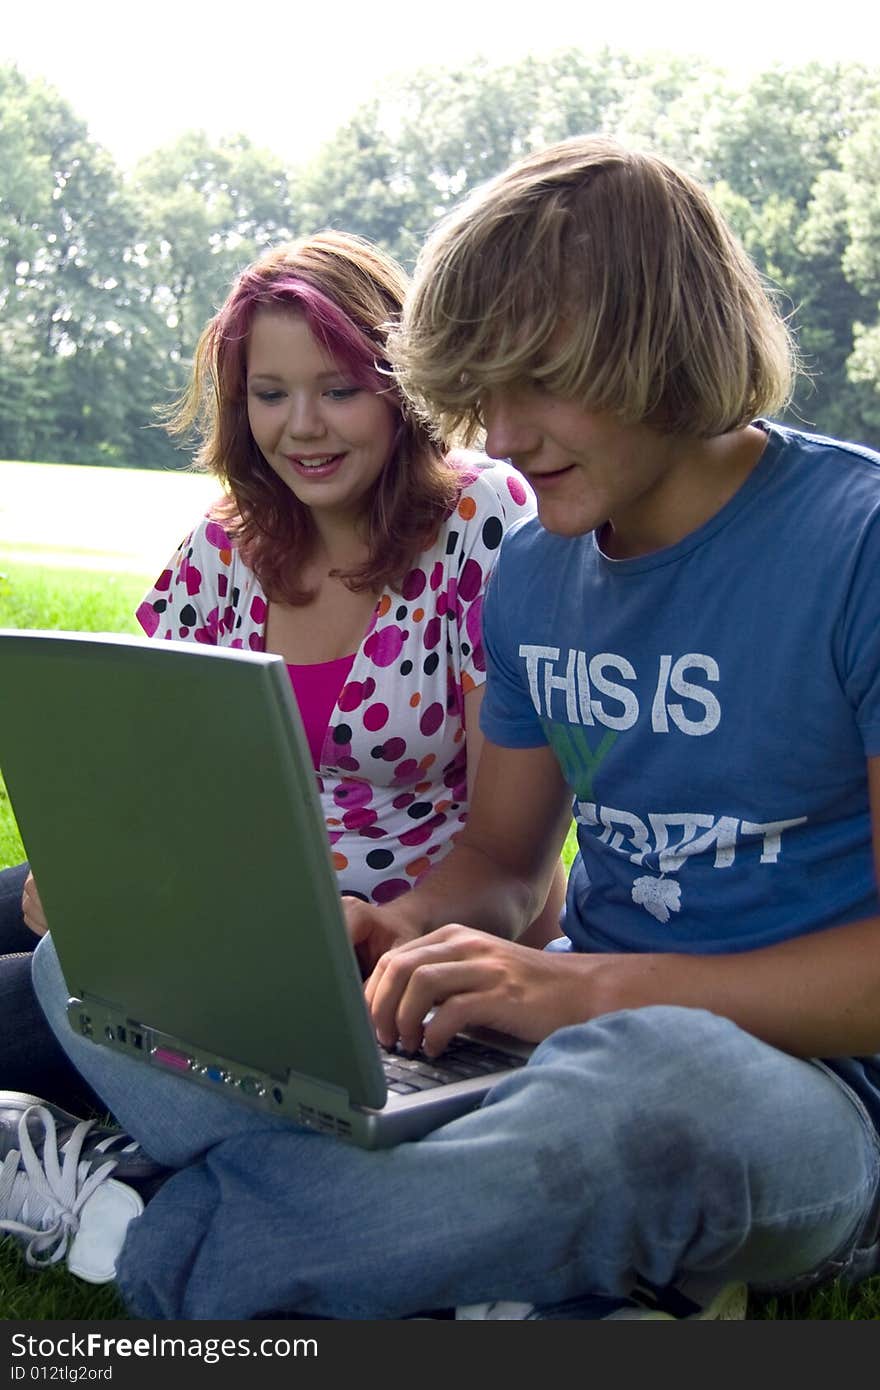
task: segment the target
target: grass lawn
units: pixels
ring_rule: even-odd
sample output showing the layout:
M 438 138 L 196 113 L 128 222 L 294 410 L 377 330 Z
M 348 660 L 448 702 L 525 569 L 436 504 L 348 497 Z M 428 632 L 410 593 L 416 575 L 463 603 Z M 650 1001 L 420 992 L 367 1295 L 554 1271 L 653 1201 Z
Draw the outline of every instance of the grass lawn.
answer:
M 131 614 L 154 576 L 159 572 L 173 547 L 214 495 L 210 482 L 185 475 L 145 474 L 118 481 L 129 470 L 97 469 L 0 463 L 0 627 L 140 632 Z M 14 1241 L 0 1241 L 0 1320 L 122 1320 L 128 1317 L 112 1286 L 94 1288 L 70 1276 L 63 1266 L 39 1274 L 28 1270 Z M 880 1277 L 853 1290 L 837 1285 L 812 1295 L 750 1301 L 750 1318 L 784 1320 L 880 1320 Z M 113 494 L 113 508 L 132 505 L 138 528 L 142 515 L 155 532 L 156 547 L 152 557 L 143 555 L 144 540 L 116 567 L 118 552 L 86 547 L 88 556 L 71 549 L 72 539 L 85 535 L 89 527 L 79 525 L 78 508 L 92 517 L 107 486 Z M 6 794 L 0 780 L 0 869 L 20 862 L 25 857 Z M 19 507 L 19 529 L 11 528 L 12 505 L 2 490 L 11 474 L 14 469 Z M 50 514 L 45 535 L 36 536 L 30 503 L 39 493 L 41 510 Z M 567 865 L 575 853 L 574 836 L 570 833 L 564 855 Z M 162 501 L 146 503 L 152 483 Z M 92 547 L 100 539 L 96 532 L 89 534 Z M 54 550 L 45 538 L 51 533 L 56 541 Z
M 0 461 L 0 571 L 16 561 L 51 569 L 63 566 L 117 575 L 134 574 L 154 578 L 185 533 L 220 492 L 215 480 L 196 473 Z

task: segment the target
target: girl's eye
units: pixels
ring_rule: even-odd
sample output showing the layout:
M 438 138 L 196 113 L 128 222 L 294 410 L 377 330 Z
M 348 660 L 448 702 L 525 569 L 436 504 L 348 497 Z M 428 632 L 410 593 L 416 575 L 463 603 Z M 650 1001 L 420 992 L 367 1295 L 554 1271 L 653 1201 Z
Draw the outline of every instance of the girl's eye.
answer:
M 279 391 L 267 390 L 269 391 L 258 391 L 254 393 L 259 400 L 269 404 L 274 403 L 282 399 L 283 393 Z
M 361 388 L 356 386 L 332 388 L 324 393 L 331 401 L 342 401 L 350 399 L 358 393 Z

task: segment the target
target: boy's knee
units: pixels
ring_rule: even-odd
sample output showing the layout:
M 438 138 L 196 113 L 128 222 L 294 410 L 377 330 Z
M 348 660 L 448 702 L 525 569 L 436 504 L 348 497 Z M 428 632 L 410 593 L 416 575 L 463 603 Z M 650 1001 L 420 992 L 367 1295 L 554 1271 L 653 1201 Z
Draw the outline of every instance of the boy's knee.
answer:
M 570 1094 L 571 1104 L 616 1135 L 615 1143 L 623 1150 L 655 1148 L 667 1156 L 671 1149 L 709 1151 L 730 1144 L 732 1116 L 760 1104 L 758 1076 L 772 1051 L 728 1020 L 705 1010 L 661 1005 L 615 1012 L 559 1031 L 545 1042 L 535 1060 L 542 1066 L 552 1067 Z
M 705 1010 L 668 1005 L 654 1005 L 604 1014 L 587 1022 L 559 1030 L 541 1045 L 540 1057 L 571 1065 L 579 1055 L 586 1058 L 591 1072 L 599 1065 L 609 1080 L 625 1081 L 637 1090 L 644 1088 L 650 1093 L 662 1077 L 670 1082 L 688 1079 L 691 1085 L 705 1072 L 712 1078 L 731 1065 L 741 1050 L 750 1050 L 757 1042 L 729 1020 Z

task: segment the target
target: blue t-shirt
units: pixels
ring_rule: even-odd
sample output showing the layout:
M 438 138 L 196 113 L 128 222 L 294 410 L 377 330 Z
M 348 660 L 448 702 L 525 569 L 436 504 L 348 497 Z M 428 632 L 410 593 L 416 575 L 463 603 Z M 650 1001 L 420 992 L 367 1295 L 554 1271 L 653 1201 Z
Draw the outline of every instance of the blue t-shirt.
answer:
M 769 436 L 762 458 L 741 488 L 715 516 L 676 545 L 632 559 L 611 560 L 602 553 L 593 532 L 574 538 L 555 536 L 530 519 L 507 534 L 483 610 L 488 677 L 480 724 L 487 737 L 503 747 L 552 746 L 572 790 L 580 851 L 569 878 L 565 928 L 575 950 L 723 952 L 747 950 L 880 912 L 873 862 L 866 757 L 880 755 L 880 454 L 758 420 Z
M 762 458 L 742 487 L 714 517 L 673 547 L 632 559 L 608 560 L 592 532 L 576 538 L 556 536 L 531 519 L 514 528 L 505 539 L 483 613 L 489 675 L 480 724 L 491 741 L 516 748 L 551 744 L 573 791 L 580 855 L 571 877 L 566 930 L 578 949 L 715 952 L 750 949 L 880 911 L 873 866 L 865 757 L 880 754 L 880 457 L 871 451 L 761 423 L 769 437 Z

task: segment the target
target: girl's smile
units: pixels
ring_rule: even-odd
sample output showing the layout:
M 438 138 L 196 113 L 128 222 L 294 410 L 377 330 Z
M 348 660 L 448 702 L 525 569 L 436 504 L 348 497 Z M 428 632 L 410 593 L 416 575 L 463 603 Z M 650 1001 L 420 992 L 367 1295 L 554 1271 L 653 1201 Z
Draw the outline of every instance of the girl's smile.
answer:
M 314 337 L 304 317 L 295 311 L 262 309 L 255 315 L 247 345 L 247 395 L 249 424 L 256 443 L 269 466 L 302 504 L 312 509 L 319 525 L 321 515 L 357 520 L 366 509 L 370 493 L 393 451 L 398 412 L 382 397 L 354 380 L 349 370 L 329 356 Z

